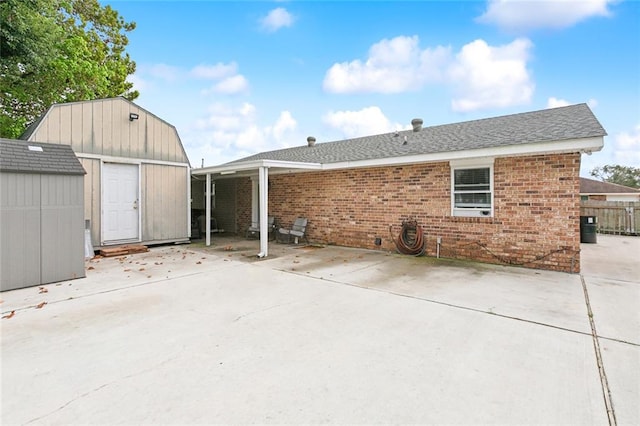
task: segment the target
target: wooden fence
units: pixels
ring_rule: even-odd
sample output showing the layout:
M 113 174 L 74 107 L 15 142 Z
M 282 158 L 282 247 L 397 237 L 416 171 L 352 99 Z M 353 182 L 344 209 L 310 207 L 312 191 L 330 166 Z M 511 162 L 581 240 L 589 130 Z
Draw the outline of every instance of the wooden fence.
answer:
M 640 202 L 604 201 L 596 201 L 590 200 L 581 202 L 580 216 L 597 216 L 597 224 L 596 229 L 598 233 L 625 235 L 640 235 Z

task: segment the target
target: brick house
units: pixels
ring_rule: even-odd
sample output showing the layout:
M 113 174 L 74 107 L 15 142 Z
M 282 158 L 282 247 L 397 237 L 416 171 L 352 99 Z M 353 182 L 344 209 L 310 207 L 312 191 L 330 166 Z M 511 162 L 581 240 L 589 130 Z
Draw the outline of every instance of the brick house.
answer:
M 308 218 L 307 237 L 317 243 L 393 251 L 402 222 L 409 218 L 416 220 L 424 231 L 426 255 L 571 272 L 580 271 L 580 182 L 579 177 L 581 154 L 601 150 L 606 132 L 585 103 L 564 107 L 445 125 L 422 127 L 422 120 L 414 119 L 410 130 L 317 144 L 311 136 L 303 146 L 261 153 L 222 165 L 193 170 L 193 176 L 214 185 L 235 196 L 225 200 L 234 204 L 235 231 L 241 233 L 254 221 L 266 230 L 267 216 L 275 216 L 280 224 L 291 224 L 299 215 Z M 268 255 L 267 232 L 261 232 L 261 256 Z

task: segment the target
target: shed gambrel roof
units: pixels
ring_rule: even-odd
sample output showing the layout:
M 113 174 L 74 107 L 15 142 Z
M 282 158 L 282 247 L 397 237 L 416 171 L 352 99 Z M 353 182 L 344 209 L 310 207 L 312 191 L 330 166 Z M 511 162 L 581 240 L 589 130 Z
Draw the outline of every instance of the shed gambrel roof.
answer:
M 640 189 L 633 188 L 612 183 L 595 180 L 581 177 L 580 180 L 580 194 L 640 194 Z
M 0 141 L 0 171 L 4 172 L 46 174 L 82 175 L 86 174 L 85 170 L 73 151 L 70 146 L 8 139 L 1 138 Z
M 425 127 L 420 131 L 407 130 L 325 143 L 318 143 L 311 147 L 306 145 L 261 153 L 226 163 L 230 165 L 258 160 L 268 160 L 327 164 L 341 162 L 348 162 L 451 152 L 524 145 L 538 143 L 575 140 L 605 136 L 607 133 L 586 104 L 582 103 L 570 106 L 516 114 L 444 125 Z

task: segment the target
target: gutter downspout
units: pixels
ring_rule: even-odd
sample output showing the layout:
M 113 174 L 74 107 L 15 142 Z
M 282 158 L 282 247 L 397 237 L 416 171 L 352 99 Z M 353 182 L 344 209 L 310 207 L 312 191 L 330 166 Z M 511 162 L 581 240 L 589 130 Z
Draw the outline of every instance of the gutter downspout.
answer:
M 268 228 L 268 167 L 260 167 L 258 171 L 259 177 L 259 216 L 260 238 L 260 251 L 257 255 L 258 258 L 262 258 L 268 256 L 268 235 L 269 237 Z

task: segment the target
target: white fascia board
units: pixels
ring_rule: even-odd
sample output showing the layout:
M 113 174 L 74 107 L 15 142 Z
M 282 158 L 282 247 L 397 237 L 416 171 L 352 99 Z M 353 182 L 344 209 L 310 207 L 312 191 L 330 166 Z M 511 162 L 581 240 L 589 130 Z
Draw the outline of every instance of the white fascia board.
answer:
M 384 166 L 401 165 L 459 160 L 535 155 L 567 153 L 572 152 L 584 152 L 589 153 L 601 150 L 603 146 L 603 137 L 592 137 L 594 138 L 574 139 L 560 141 L 544 142 L 469 150 L 453 151 L 397 157 L 323 164 L 322 169 L 327 170 Z
M 185 167 L 189 168 L 191 164 L 187 163 L 175 162 L 159 160 L 154 160 L 138 158 L 128 157 L 121 157 L 96 154 L 76 153 L 77 158 L 100 160 L 104 162 L 115 163 L 144 164 L 163 165 L 181 167 Z
M 279 168 L 315 170 L 321 169 L 322 165 L 319 163 L 291 162 L 287 161 L 265 160 L 256 160 L 253 161 L 224 165 L 208 167 L 197 169 L 192 169 L 192 175 L 221 174 L 231 174 L 238 172 L 253 170 L 257 171 L 260 167 L 275 168 Z

